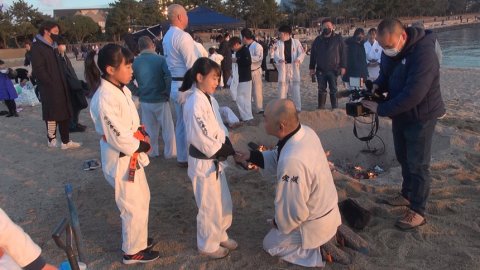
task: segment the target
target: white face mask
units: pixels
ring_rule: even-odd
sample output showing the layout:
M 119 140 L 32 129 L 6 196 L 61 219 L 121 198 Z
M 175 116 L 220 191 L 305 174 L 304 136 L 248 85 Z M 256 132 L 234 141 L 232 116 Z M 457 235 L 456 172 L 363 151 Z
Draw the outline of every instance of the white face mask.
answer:
M 400 50 L 396 48 L 399 44 L 401 39 L 399 36 L 399 39 L 395 47 L 393 48 L 388 49 L 384 49 L 385 56 L 386 55 L 390 57 L 394 57 L 400 53 Z

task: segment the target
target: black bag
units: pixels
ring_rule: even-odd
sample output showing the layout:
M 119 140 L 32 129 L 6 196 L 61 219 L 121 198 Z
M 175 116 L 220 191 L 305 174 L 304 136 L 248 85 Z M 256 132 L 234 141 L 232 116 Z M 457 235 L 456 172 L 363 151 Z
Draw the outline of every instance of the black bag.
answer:
M 273 64 L 274 69 L 268 69 L 268 67 L 265 71 L 265 80 L 268 82 L 278 82 L 278 70 L 276 68 L 275 64 Z
M 82 81 L 75 78 L 71 76 L 67 75 L 67 82 L 70 89 L 71 98 L 72 106 L 77 109 L 79 110 L 84 109 L 88 107 L 88 102 L 85 95 L 85 83 Z
M 349 226 L 355 229 L 360 230 L 364 229 L 367 226 L 371 219 L 371 212 L 361 206 L 355 201 L 351 199 L 347 199 L 339 203 L 339 208 L 344 220 L 346 220 Z

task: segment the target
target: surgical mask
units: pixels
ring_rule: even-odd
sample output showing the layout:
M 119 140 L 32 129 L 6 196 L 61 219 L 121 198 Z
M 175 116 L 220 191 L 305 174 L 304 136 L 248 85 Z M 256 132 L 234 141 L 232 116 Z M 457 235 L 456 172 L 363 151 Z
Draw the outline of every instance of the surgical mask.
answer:
M 384 49 L 385 56 L 386 55 L 390 57 L 394 57 L 400 53 L 400 50 L 396 48 L 399 44 L 401 39 L 400 37 L 395 47 L 393 48 L 388 49 Z

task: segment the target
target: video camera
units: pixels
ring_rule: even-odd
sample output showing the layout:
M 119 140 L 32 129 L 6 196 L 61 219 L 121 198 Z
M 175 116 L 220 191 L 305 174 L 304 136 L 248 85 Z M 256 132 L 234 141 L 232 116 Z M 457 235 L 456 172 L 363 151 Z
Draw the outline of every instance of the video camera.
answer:
M 385 100 L 385 96 L 381 94 L 381 91 L 372 92 L 373 86 L 373 82 L 369 80 L 365 81 L 365 89 L 361 78 L 358 78 L 350 77 L 350 89 L 339 93 L 341 97 L 345 97 L 350 96 L 350 101 L 346 105 L 346 111 L 347 115 L 354 117 L 365 116 L 374 113 L 362 105 L 361 100 L 366 100 L 378 102 L 382 102 Z

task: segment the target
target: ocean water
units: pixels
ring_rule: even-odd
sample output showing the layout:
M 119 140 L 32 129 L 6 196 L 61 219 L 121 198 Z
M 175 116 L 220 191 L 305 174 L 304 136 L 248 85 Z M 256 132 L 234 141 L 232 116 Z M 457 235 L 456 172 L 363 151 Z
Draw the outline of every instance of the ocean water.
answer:
M 443 61 L 442 66 L 446 67 L 467 68 L 480 68 L 480 24 L 475 25 L 477 26 L 472 27 L 441 32 L 437 34 L 438 38 L 443 54 Z

